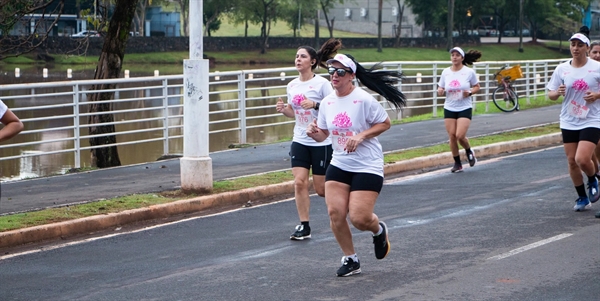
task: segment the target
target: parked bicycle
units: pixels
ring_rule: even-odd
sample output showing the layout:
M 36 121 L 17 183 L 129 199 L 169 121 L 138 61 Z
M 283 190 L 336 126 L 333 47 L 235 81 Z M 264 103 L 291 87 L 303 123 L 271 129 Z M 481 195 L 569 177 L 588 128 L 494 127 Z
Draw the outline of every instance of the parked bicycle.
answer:
M 519 109 L 518 95 L 515 91 L 512 85 L 512 81 L 517 79 L 523 77 L 523 74 L 519 64 L 515 66 L 507 69 L 506 66 L 500 69 L 494 76 L 498 82 L 498 87 L 494 90 L 492 95 L 493 101 L 497 108 L 502 111 L 507 112 L 518 111 Z

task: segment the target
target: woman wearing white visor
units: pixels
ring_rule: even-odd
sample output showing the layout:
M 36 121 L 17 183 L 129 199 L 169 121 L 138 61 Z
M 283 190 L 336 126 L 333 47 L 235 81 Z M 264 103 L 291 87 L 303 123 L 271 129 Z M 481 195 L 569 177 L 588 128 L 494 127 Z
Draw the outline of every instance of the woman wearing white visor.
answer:
M 402 78 L 402 74 L 396 71 L 374 70 L 377 66 L 367 70 L 348 55 L 338 54 L 327 62 L 332 84 L 335 92 L 324 98 L 321 102 L 318 119 L 307 127 L 307 135 L 317 141 L 322 141 L 331 136 L 333 151 L 332 161 L 326 171 L 325 196 L 332 231 L 343 253 L 342 265 L 337 271 L 337 276 L 350 276 L 361 272 L 359 260 L 354 248 L 351 232 L 347 217 L 357 230 L 372 232 L 376 259 L 383 259 L 388 253 L 390 249 L 387 226 L 373 211 L 378 196 L 383 186 L 383 154 L 381 145 L 376 137 L 391 127 L 390 120 L 384 108 L 370 94 L 354 85 L 355 78 L 369 89 L 381 95 L 397 108 L 403 107 L 406 101 L 405 97 L 394 85 Z
M 551 100 L 556 100 L 563 95 L 562 107 L 560 114 L 560 124 L 563 140 L 563 144 L 568 163 L 569 173 L 578 195 L 574 209 L 576 211 L 584 211 L 600 198 L 600 192 L 598 188 L 598 181 L 595 176 L 595 164 L 592 160 L 592 155 L 597 144 L 600 139 L 600 104 L 597 100 L 600 96 L 599 90 L 600 78 L 600 63 L 587 57 L 590 45 L 590 41 L 587 35 L 590 31 L 585 26 L 570 38 L 570 48 L 572 59 L 557 66 L 547 86 L 548 96 Z M 584 185 L 584 178 L 582 172 L 587 176 L 587 194 Z

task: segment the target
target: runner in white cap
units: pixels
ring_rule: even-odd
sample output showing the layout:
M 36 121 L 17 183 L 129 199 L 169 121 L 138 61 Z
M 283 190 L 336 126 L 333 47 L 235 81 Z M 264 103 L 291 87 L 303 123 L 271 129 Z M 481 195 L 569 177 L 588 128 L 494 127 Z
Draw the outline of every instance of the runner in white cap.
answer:
M 547 95 L 552 100 L 556 100 L 563 95 L 562 108 L 560 114 L 560 124 L 563 140 L 563 144 L 569 167 L 569 173 L 578 195 L 574 209 L 576 211 L 584 211 L 600 198 L 600 192 L 598 188 L 598 181 L 595 176 L 595 164 L 592 160 L 592 155 L 597 144 L 600 139 L 600 102 L 596 101 L 600 98 L 599 88 L 600 80 L 600 63 L 587 57 L 591 40 L 587 37 L 589 29 L 585 26 L 570 38 L 570 48 L 572 59 L 557 66 L 547 86 Z M 587 195 L 584 185 L 584 178 L 582 171 L 587 177 Z
M 449 145 L 455 162 L 450 171 L 453 173 L 462 171 L 462 165 L 459 152 L 459 144 L 464 148 L 470 167 L 474 166 L 477 161 L 475 155 L 470 147 L 469 141 L 466 135 L 471 123 L 472 115 L 472 95 L 480 91 L 480 86 L 475 71 L 466 65 L 471 65 L 481 57 L 481 52 L 475 50 L 471 50 L 466 53 L 459 47 L 455 47 L 450 50 L 452 66 L 443 69 L 438 85 L 438 96 L 447 95 L 444 104 L 444 119 L 445 127 L 449 137 Z
M 312 167 L 313 186 L 316 192 L 322 198 L 325 194 L 325 172 L 331 160 L 332 154 L 331 140 L 327 139 L 318 143 L 306 135 L 306 127 L 318 117 L 319 106 L 322 99 L 333 92 L 333 88 L 328 80 L 313 71 L 319 66 L 326 67 L 325 61 L 331 58 L 342 46 L 341 41 L 336 39 L 329 39 L 318 51 L 309 46 L 302 46 L 298 48 L 295 60 L 295 66 L 299 73 L 299 77 L 289 82 L 287 86 L 287 105 L 280 97 L 276 105 L 276 110 L 290 118 L 295 118 L 295 123 L 293 139 L 290 150 L 292 172 L 294 177 L 295 191 L 295 201 L 300 223 L 289 238 L 293 240 L 303 240 L 311 237 L 310 219 L 309 174 Z
M 337 54 L 334 58 L 328 61 L 332 84 L 335 92 L 324 98 L 321 103 L 318 119 L 307 127 L 307 135 L 318 141 L 325 141 L 331 134 L 333 149 L 333 158 L 326 172 L 325 197 L 332 230 L 343 254 L 341 267 L 337 271 L 337 276 L 350 276 L 361 272 L 359 260 L 354 248 L 348 219 L 357 230 L 372 232 L 376 259 L 383 259 L 388 253 L 390 249 L 387 226 L 373 212 L 377 198 L 383 186 L 383 152 L 377 136 L 390 128 L 391 124 L 387 113 L 374 97 L 364 90 L 354 85 L 355 78 L 372 91 L 381 95 L 397 108 L 403 107 L 406 101 L 404 95 L 394 86 L 402 77 L 401 72 L 370 69 L 366 70 L 349 55 Z

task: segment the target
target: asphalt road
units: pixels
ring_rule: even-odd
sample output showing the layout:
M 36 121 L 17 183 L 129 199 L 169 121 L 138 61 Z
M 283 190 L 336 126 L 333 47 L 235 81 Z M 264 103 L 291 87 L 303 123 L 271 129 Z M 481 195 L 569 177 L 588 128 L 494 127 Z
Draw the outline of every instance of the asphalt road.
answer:
M 2 183 L 0 203 L 0 214 L 5 214 L 110 198 L 139 193 L 151 193 L 178 189 L 180 185 L 180 166 L 179 159 L 170 160 L 57 176 Z M 290 168 L 289 155 L 290 141 L 214 153 L 210 154 L 213 165 L 213 179 L 218 180 L 252 174 Z M 518 128 L 557 122 L 561 105 L 552 106 L 509 113 L 475 115 L 468 133 L 468 137 L 480 136 Z M 394 126 L 379 137 L 385 152 L 448 142 L 447 136 L 442 119 L 437 119 L 398 125 Z
M 451 174 L 446 167 L 422 174 L 388 178 L 374 210 L 390 227 L 391 253 L 383 260 L 374 259 L 370 234 L 354 230 L 354 243 L 362 265 L 363 274 L 345 278 L 335 276 L 342 254 L 329 228 L 323 198 L 313 197 L 311 212 L 312 239 L 300 242 L 288 240 L 297 220 L 294 202 L 288 200 L 164 224 L 128 232 L 117 228 L 110 236 L 92 237 L 22 250 L 0 254 L 0 300 L 350 300 L 574 300 L 598 300 L 600 289 L 600 219 L 594 218 L 595 211 L 573 212 L 575 192 L 567 173 L 566 160 L 561 146 L 538 151 L 486 159 L 458 174 Z

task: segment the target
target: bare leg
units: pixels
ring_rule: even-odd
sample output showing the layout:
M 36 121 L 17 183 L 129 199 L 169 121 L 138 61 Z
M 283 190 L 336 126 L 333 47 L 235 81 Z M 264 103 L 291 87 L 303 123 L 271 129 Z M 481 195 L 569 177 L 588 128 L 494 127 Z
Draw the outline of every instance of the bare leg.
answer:
M 457 125 L 457 119 L 447 118 L 445 119 L 444 120 L 445 125 L 449 138 L 449 143 L 450 149 L 452 153 L 452 156 L 455 157 L 459 155 L 459 151 L 458 146 L 456 133 Z
M 295 200 L 298 213 L 300 221 L 309 221 L 310 204 L 309 189 L 309 170 L 305 168 L 299 167 L 292 168 L 292 172 L 294 176 L 295 192 Z
M 336 239 L 345 256 L 355 254 L 353 244 L 351 231 L 347 219 L 349 208 L 350 186 L 346 184 L 334 181 L 327 181 L 325 184 L 325 189 L 327 192 L 325 198 L 328 210 L 330 221 L 330 225 Z
M 456 138 L 459 144 L 465 149 L 470 149 L 470 146 L 468 138 L 466 136 L 468 130 L 471 122 L 471 120 L 467 118 L 459 118 L 457 119 L 456 130 Z

